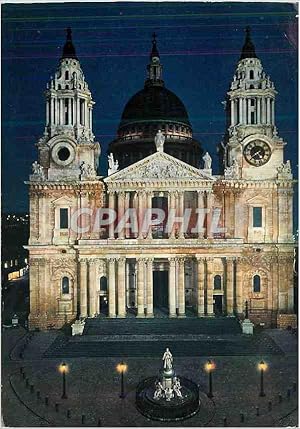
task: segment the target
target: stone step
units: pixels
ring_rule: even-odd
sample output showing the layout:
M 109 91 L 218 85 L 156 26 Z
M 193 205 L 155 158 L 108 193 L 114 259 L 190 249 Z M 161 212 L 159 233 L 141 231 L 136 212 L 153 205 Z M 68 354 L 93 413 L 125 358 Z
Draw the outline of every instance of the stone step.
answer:
M 162 341 L 158 340 L 154 341 L 89 341 L 89 335 L 80 341 L 69 339 L 55 341 L 43 356 L 48 357 L 73 358 L 80 357 L 117 357 L 121 359 L 127 357 L 160 357 L 164 351 L 166 347 L 170 348 L 175 357 L 194 356 L 210 356 L 259 355 L 282 354 L 282 352 L 272 339 L 265 335 L 250 337 L 239 335 L 228 338 L 215 336 L 201 340 L 187 341 L 170 340 L 170 339 Z
M 239 322 L 234 318 L 219 317 L 221 318 L 197 318 L 175 319 L 146 319 L 131 318 L 119 319 L 109 319 L 91 318 L 87 319 L 84 331 L 84 335 L 112 335 L 116 334 L 121 335 L 157 335 L 196 334 L 216 335 L 233 334 L 239 334 L 241 331 Z

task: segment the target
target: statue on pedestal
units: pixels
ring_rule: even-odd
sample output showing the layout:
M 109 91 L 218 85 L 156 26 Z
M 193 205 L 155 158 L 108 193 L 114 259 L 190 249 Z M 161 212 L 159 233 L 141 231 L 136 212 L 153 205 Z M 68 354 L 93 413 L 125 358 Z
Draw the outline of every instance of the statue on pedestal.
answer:
M 163 362 L 163 365 L 164 369 L 169 370 L 171 370 L 172 369 L 173 357 L 169 349 L 170 348 L 166 348 L 166 350 L 162 358 Z
M 156 148 L 158 152 L 163 152 L 164 150 L 165 137 L 161 131 L 162 130 L 158 130 L 157 134 L 156 135 L 154 140 L 155 142 Z
M 45 178 L 44 170 L 42 166 L 36 161 L 32 164 L 32 168 L 33 176 L 37 176 L 36 177 L 41 179 L 42 180 L 46 179 Z

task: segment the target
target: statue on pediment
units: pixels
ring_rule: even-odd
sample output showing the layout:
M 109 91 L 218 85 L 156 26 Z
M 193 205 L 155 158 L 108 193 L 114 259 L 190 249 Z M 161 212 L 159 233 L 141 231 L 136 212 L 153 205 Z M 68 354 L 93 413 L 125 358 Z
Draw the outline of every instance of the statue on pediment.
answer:
M 206 170 L 210 170 L 211 168 L 212 163 L 212 159 L 208 152 L 206 152 L 204 156 L 202 158 L 204 161 L 204 169 Z

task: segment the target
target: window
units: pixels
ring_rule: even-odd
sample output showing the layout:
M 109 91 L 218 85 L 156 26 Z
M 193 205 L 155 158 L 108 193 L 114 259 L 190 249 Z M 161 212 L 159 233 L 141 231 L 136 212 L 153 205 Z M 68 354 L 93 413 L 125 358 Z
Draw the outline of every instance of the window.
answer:
M 104 276 L 103 275 L 100 279 L 100 291 L 107 292 L 107 278 Z
M 253 278 L 253 292 L 259 293 L 261 289 L 260 282 L 260 277 L 259 275 L 255 275 Z
M 254 79 L 254 71 L 252 70 L 250 70 L 250 79 Z
M 63 277 L 62 280 L 62 294 L 69 294 L 69 278 L 67 277 Z
M 262 227 L 262 207 L 253 207 L 253 227 Z
M 68 209 L 66 208 L 60 208 L 60 229 L 68 229 Z
M 69 80 L 69 71 L 66 71 L 65 74 L 65 80 Z
M 221 277 L 220 275 L 216 275 L 214 278 L 214 289 L 217 290 L 221 290 Z

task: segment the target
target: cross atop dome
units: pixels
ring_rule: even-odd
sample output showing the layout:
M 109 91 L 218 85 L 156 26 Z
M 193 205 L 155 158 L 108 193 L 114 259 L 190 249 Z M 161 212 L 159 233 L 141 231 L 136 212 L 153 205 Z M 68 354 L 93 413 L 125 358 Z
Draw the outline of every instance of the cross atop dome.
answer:
M 157 57 L 160 58 L 160 57 L 157 47 L 157 42 L 156 37 L 157 39 L 157 34 L 154 32 L 152 35 L 152 50 L 150 56 L 150 61 L 153 57 Z
M 77 59 L 75 48 L 73 44 L 72 37 L 72 31 L 70 27 L 69 26 L 66 30 L 67 34 L 66 38 L 66 42 L 64 46 L 63 51 L 62 58 L 67 58 L 79 60 Z
M 249 26 L 247 26 L 245 30 L 246 34 L 245 41 L 243 46 L 242 51 L 240 58 L 240 60 L 247 58 L 257 58 L 256 52 L 255 51 L 255 47 L 251 39 L 251 27 Z

